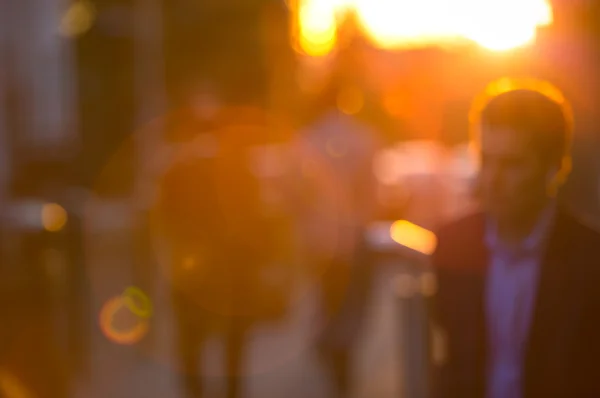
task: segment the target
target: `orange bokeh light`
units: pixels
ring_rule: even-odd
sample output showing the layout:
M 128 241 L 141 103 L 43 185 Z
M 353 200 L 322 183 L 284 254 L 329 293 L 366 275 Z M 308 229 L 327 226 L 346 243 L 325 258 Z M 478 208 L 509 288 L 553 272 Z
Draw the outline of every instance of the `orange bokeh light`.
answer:
M 433 253 L 437 245 L 437 238 L 435 234 L 428 230 L 410 222 L 405 220 L 401 220 L 394 222 L 390 228 L 390 236 L 395 242 L 418 252 L 428 255 Z
M 104 304 L 100 313 L 99 323 L 101 329 L 106 337 L 110 340 L 118 344 L 127 345 L 131 345 L 140 341 L 146 334 L 149 328 L 147 320 L 137 318 L 137 322 L 135 326 L 127 330 L 122 331 L 115 328 L 113 324 L 115 315 L 122 309 L 128 310 L 128 305 L 124 296 L 121 296 L 113 298 Z
M 45 229 L 50 232 L 57 232 L 63 229 L 66 224 L 68 220 L 68 216 L 66 210 L 61 206 L 57 204 L 53 203 L 49 203 L 43 205 L 41 213 L 41 221 L 44 228 Z
M 331 52 L 335 45 L 337 37 L 337 22 L 335 16 L 336 10 L 335 5 L 325 2 L 313 1 L 302 2 L 299 8 L 298 16 L 299 20 L 299 43 L 302 50 L 311 56 L 322 56 Z

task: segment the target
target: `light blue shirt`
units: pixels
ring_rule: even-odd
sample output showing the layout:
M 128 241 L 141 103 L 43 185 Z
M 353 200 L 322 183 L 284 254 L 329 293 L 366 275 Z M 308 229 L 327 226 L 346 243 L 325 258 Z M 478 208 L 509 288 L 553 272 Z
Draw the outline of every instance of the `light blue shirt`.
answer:
M 486 398 L 522 398 L 523 369 L 525 349 L 536 297 L 540 264 L 544 252 L 546 239 L 554 217 L 554 206 L 549 206 L 543 213 L 532 234 L 519 247 L 509 247 L 499 240 L 494 223 L 488 222 L 486 234 L 486 244 L 490 252 L 490 265 L 488 273 L 486 297 L 486 309 L 488 332 L 488 379 Z

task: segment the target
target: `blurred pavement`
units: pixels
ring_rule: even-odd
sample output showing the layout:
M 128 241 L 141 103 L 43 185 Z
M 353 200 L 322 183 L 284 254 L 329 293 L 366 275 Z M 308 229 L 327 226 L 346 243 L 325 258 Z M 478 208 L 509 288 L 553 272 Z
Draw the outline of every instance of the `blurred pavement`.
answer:
M 314 293 L 307 284 L 299 284 L 295 292 L 293 309 L 285 321 L 259 328 L 254 332 L 244 396 L 248 398 L 306 398 L 326 398 L 328 384 L 310 346 L 313 320 L 316 310 Z M 97 322 L 94 326 L 92 340 L 92 364 L 89 379 L 79 382 L 76 398 L 161 398 L 182 396 L 170 361 L 172 357 L 173 333 L 168 315 L 161 315 L 164 319 L 157 319 L 160 330 L 155 330 L 155 341 L 143 341 L 135 346 L 120 346 L 109 341 L 100 331 Z M 376 286 L 363 341 L 357 352 L 355 384 L 355 398 L 399 398 L 399 386 L 401 382 L 400 353 L 393 292 L 390 281 L 401 268 L 397 265 L 387 264 L 380 267 L 376 280 Z M 127 203 L 115 203 L 111 205 L 92 205 L 88 207 L 86 240 L 88 264 L 93 292 L 93 309 L 97 315 L 103 303 L 135 283 L 131 274 L 132 254 L 132 233 L 127 227 Z M 222 362 L 219 342 L 211 341 L 204 357 L 205 366 L 213 374 L 219 370 Z M 166 290 L 152 298 L 157 314 L 170 314 L 160 309 L 168 305 Z M 207 379 L 207 387 L 216 392 L 222 382 L 217 376 Z M 152 346 L 158 355 L 150 355 L 147 346 Z

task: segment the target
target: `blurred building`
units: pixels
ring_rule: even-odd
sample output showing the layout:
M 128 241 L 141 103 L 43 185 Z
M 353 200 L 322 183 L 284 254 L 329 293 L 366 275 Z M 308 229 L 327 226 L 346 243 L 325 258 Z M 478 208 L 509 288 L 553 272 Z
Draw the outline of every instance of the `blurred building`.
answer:
M 60 25 L 64 7 L 59 1 L 27 1 L 23 2 L 5 2 L 2 13 L 3 41 L 2 67 L 3 75 L 1 80 L 4 103 L 3 138 L 9 153 L 5 155 L 7 165 L 15 172 L 32 160 L 42 160 L 53 161 L 61 159 L 67 161 L 73 160 L 79 148 L 78 122 L 76 82 L 73 78 L 76 69 L 74 48 L 69 38 L 61 35 Z

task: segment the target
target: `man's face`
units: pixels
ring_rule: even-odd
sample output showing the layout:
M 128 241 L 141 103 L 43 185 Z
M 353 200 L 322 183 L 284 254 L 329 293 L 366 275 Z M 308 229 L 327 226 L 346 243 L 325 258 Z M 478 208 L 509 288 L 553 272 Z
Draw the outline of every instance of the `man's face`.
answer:
M 521 217 L 542 205 L 547 197 L 547 189 L 548 179 L 551 169 L 548 164 L 542 162 L 537 153 L 531 148 L 528 134 L 510 129 L 483 127 L 481 141 L 481 168 L 479 177 L 483 204 L 486 211 L 499 221 L 517 221 Z

